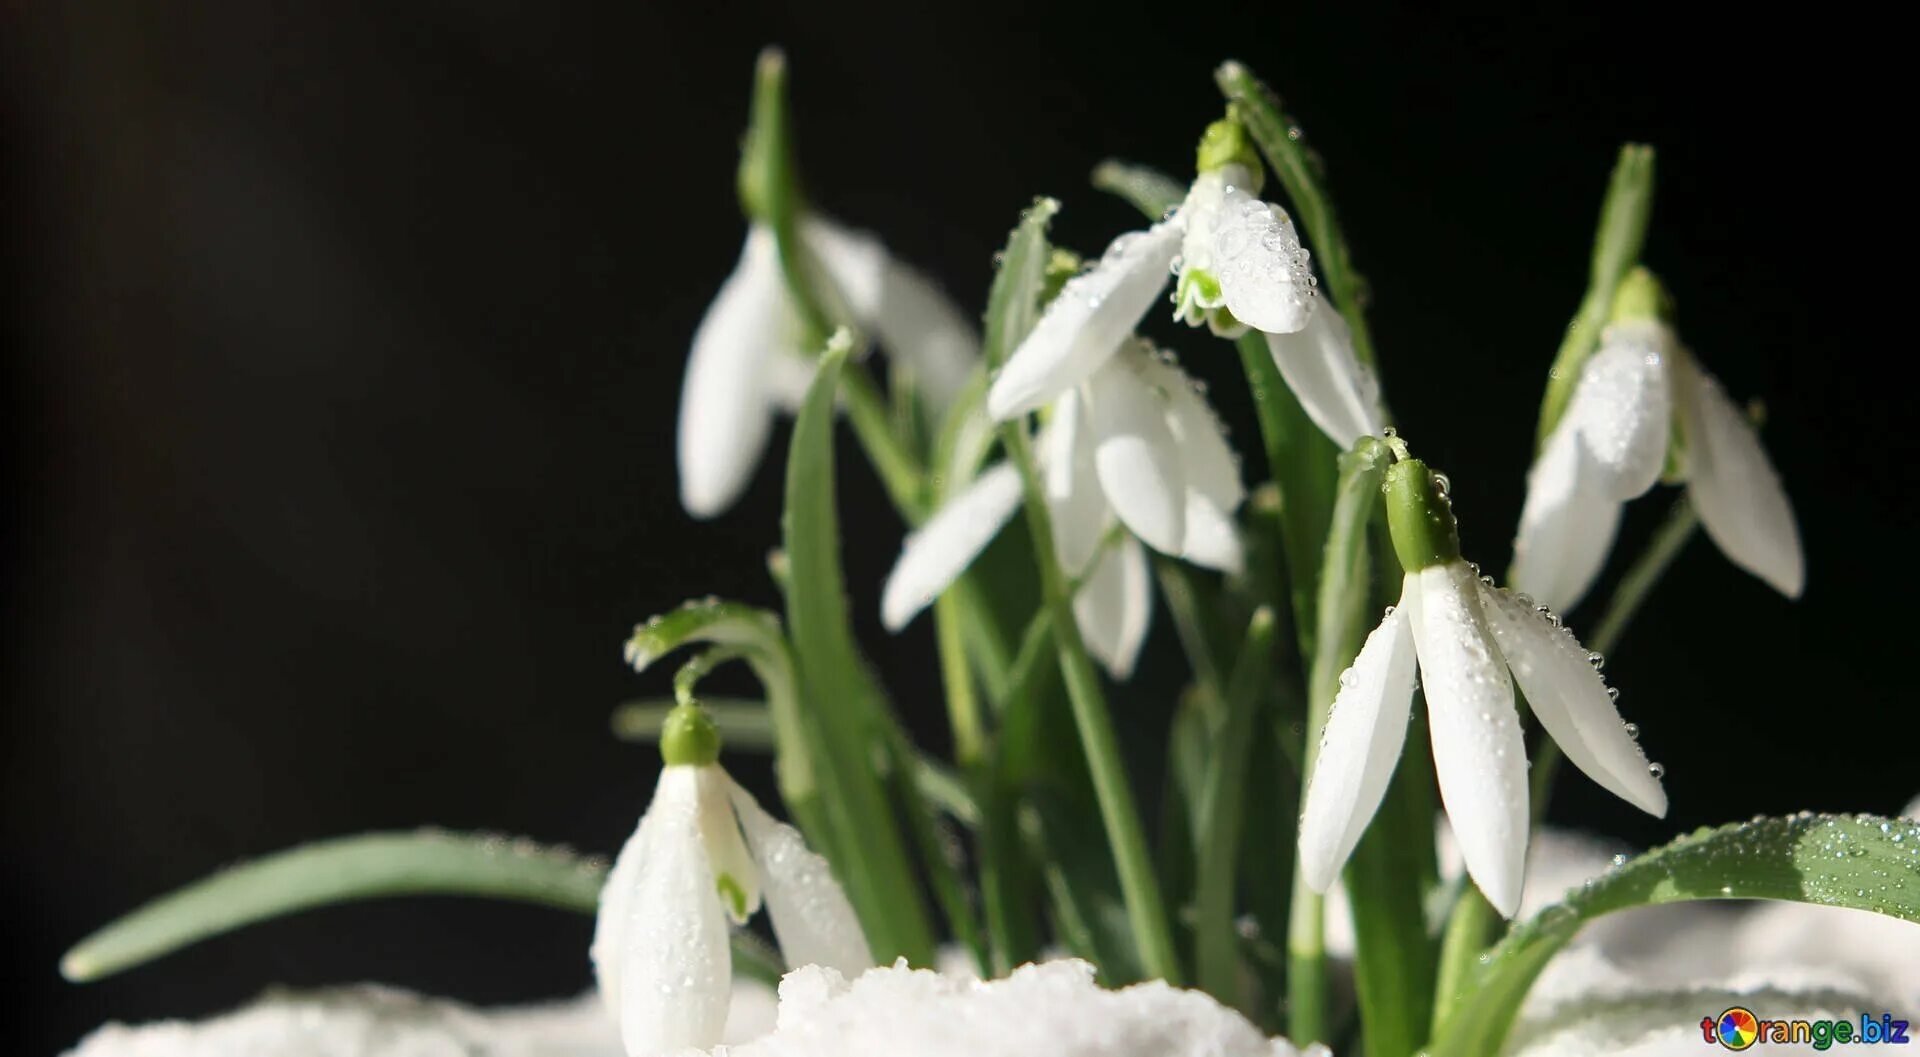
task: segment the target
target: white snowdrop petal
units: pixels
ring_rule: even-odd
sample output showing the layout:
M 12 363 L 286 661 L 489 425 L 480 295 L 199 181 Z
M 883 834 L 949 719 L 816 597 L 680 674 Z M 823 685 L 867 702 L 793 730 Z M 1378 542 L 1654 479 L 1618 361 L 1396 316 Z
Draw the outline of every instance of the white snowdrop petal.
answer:
M 1529 473 L 1527 493 L 1515 542 L 1511 581 L 1518 590 L 1559 611 L 1569 611 L 1585 596 L 1604 566 L 1617 531 L 1622 505 L 1595 479 L 1599 473 L 1571 425 L 1564 420 L 1553 432 Z
M 780 279 L 773 234 L 757 225 L 749 231 L 738 265 L 722 286 L 696 330 L 682 387 L 676 442 L 682 504 L 694 518 L 714 517 L 732 505 L 750 482 L 771 432 L 772 411 L 763 368 L 792 333 L 793 317 Z
M 845 306 L 855 320 L 866 326 L 873 326 L 881 313 L 889 256 L 881 240 L 869 233 L 851 229 L 837 222 L 816 216 L 807 216 L 801 221 L 801 236 L 832 282 L 832 289 L 844 299 Z
M 1347 324 L 1324 298 L 1317 298 L 1302 328 L 1293 333 L 1266 333 L 1269 351 L 1280 374 L 1314 424 L 1343 450 L 1350 448 L 1359 437 L 1379 434 L 1385 425 L 1379 382 L 1374 373 L 1357 358 Z
M 1094 464 L 1102 492 L 1120 520 L 1144 542 L 1165 554 L 1178 556 L 1185 546 L 1186 480 L 1173 432 L 1168 423 L 1165 402 L 1143 376 L 1138 349 L 1129 349 L 1094 373 L 1082 388 L 1094 452 Z
M 873 959 L 856 914 L 825 859 L 809 849 L 799 831 L 767 814 L 749 793 L 728 779 L 732 802 L 762 876 L 767 907 L 782 954 L 790 967 L 820 964 L 852 977 L 873 965 Z
M 716 888 L 721 893 L 723 907 L 733 924 L 742 926 L 761 905 L 761 878 L 754 856 L 749 852 L 731 801 L 732 780 L 718 764 L 695 767 L 700 833 Z
M 1313 296 L 1308 257 L 1292 221 L 1284 210 L 1256 198 L 1238 185 L 1225 193 L 1214 221 L 1211 270 L 1221 286 L 1228 310 L 1241 322 L 1268 333 L 1295 332 L 1307 324 Z
M 1112 522 L 1112 512 L 1098 484 L 1092 440 L 1078 391 L 1071 390 L 1054 403 L 1051 416 L 1037 443 L 1044 487 L 1052 517 L 1056 555 L 1069 577 L 1083 574 L 1094 557 Z
M 930 279 L 901 262 L 888 257 L 877 316 L 871 323 L 886 352 L 908 366 L 919 386 L 937 410 L 945 408 L 964 387 L 979 356 L 980 340 L 975 326 Z
M 731 964 L 727 920 L 701 835 L 695 767 L 667 767 L 649 814 L 659 813 L 658 831 L 639 870 L 620 932 L 621 956 L 617 1007 L 614 1012 L 628 1057 L 648 1057 L 685 1047 L 708 1048 L 722 1038 L 731 987 Z
M 882 602 L 882 621 L 889 631 L 898 632 L 939 595 L 972 563 L 1004 526 L 1020 504 L 1022 486 L 1016 467 L 1002 462 L 986 470 L 961 493 L 953 497 L 903 543 L 902 552 L 886 581 Z
M 1797 598 L 1805 586 L 1804 558 L 1795 516 L 1779 479 L 1751 425 L 1718 384 L 1683 351 L 1672 357 L 1687 453 L 1688 488 L 1708 535 L 1732 562 L 1768 583 L 1789 598 Z
M 1247 494 L 1240 478 L 1239 460 L 1228 443 L 1225 430 L 1197 384 L 1178 365 L 1157 355 L 1150 355 L 1140 361 L 1146 376 L 1164 399 L 1166 419 L 1177 450 L 1186 488 L 1184 548 L 1180 556 L 1195 563 L 1231 573 L 1239 573 L 1244 565 L 1244 552 L 1233 516 Z
M 1528 827 L 1527 764 L 1524 741 L 1505 662 L 1495 647 L 1480 606 L 1476 576 L 1464 562 L 1458 560 L 1410 574 L 1402 596 L 1408 609 L 1428 711 L 1438 781 L 1447 814 L 1457 835 L 1468 873 L 1495 908 L 1509 918 L 1516 912 L 1522 892 Z
M 650 802 L 635 831 L 622 847 L 602 887 L 590 951 L 600 995 L 609 1014 L 617 1017 L 621 961 L 625 951 L 623 935 L 632 907 L 633 890 L 644 862 L 650 859 L 649 850 L 656 842 L 662 819 L 675 812 L 698 810 L 692 805 L 678 806 L 671 803 L 675 796 L 690 796 L 694 794 L 693 782 L 680 780 L 678 770 L 666 767 L 661 773 Z
M 1569 760 L 1609 791 L 1658 818 L 1665 815 L 1668 801 L 1659 780 L 1651 774 L 1648 760 L 1622 720 L 1604 682 L 1586 650 L 1569 631 L 1504 590 L 1481 585 L 1480 596 L 1487 623 L 1532 711 Z
M 1617 323 L 1607 329 L 1600 349 L 1587 361 L 1564 418 L 1577 432 L 1587 454 L 1602 472 L 1599 476 L 1610 498 L 1622 501 L 1637 497 L 1651 488 L 1660 476 L 1669 444 L 1672 417 L 1667 364 L 1672 335 L 1665 325 L 1654 321 Z
M 1182 225 L 1176 217 L 1142 232 L 1127 233 L 1114 241 L 1094 268 L 1070 280 L 996 377 L 988 394 L 988 412 L 997 420 L 1005 420 L 1044 405 L 1082 380 L 1113 355 L 1169 279 L 1169 265 L 1178 248 Z
M 1407 730 L 1415 670 L 1415 650 L 1404 591 L 1402 601 L 1368 636 L 1350 669 L 1340 677 L 1340 687 L 1324 726 L 1303 809 L 1299 839 L 1300 863 L 1304 879 L 1315 892 L 1326 892 L 1338 876 L 1380 804 L 1402 750 Z
M 1124 534 L 1113 544 L 1105 548 L 1074 599 L 1075 619 L 1090 652 L 1117 681 L 1130 678 L 1149 627 L 1152 610 L 1151 577 L 1145 550 L 1138 541 Z

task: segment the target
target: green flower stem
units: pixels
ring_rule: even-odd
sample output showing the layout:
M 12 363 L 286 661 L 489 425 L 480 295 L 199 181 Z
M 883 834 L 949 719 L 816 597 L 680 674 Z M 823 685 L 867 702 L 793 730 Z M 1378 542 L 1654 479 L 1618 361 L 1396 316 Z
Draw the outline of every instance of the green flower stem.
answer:
M 1022 476 L 1027 517 L 1058 659 L 1076 725 L 1088 765 L 1142 967 L 1150 975 L 1177 985 L 1182 979 L 1170 927 L 1150 852 L 1099 679 L 1075 623 L 1068 580 L 1055 558 L 1051 517 L 1024 424 L 1016 421 L 1001 426 L 1002 444 Z
M 1338 460 L 1339 480 L 1321 561 L 1315 610 L 1316 634 L 1308 685 L 1302 800 L 1310 782 L 1322 729 L 1339 686 L 1339 675 L 1354 661 L 1367 629 L 1370 572 L 1367 545 L 1368 525 L 1381 494 L 1381 485 L 1392 458 L 1388 448 L 1374 437 L 1364 437 Z M 1296 870 L 1288 933 L 1290 1037 L 1300 1043 L 1330 1041 L 1327 1007 L 1328 990 L 1324 944 L 1324 900 L 1310 889 Z
M 1216 69 L 1216 83 L 1276 174 L 1306 231 L 1310 249 L 1334 301 L 1349 326 L 1357 355 L 1369 366 L 1376 361 L 1365 313 L 1368 298 L 1366 281 L 1352 265 L 1351 253 L 1324 185 L 1323 162 L 1302 141 L 1299 127 L 1286 115 L 1276 94 L 1239 62 L 1228 61 Z
M 1236 341 L 1243 368 L 1253 398 L 1271 478 L 1280 493 L 1279 517 L 1281 552 L 1285 562 L 1288 598 L 1273 601 L 1291 606 L 1302 659 L 1313 657 L 1318 617 L 1316 587 L 1319 583 L 1323 541 L 1327 540 L 1338 470 L 1338 449 L 1313 425 L 1279 373 L 1263 335 L 1252 331 Z
M 966 651 L 965 628 L 961 598 L 948 591 L 936 600 L 934 608 L 936 642 L 953 742 L 955 760 L 963 770 L 970 770 L 984 759 L 986 737 L 978 694 L 975 687 Z
M 1543 448 L 1571 398 L 1585 362 L 1593 353 L 1611 311 L 1615 290 L 1639 258 L 1644 245 L 1654 191 L 1654 150 L 1646 145 L 1626 144 L 1621 148 L 1602 207 L 1593 246 L 1588 287 L 1565 334 L 1550 369 L 1538 424 L 1537 445 Z
M 1199 814 L 1205 825 L 1198 838 L 1195 940 L 1196 979 L 1199 987 L 1224 1002 L 1246 1010 L 1251 1004 L 1238 999 L 1240 987 L 1239 941 L 1234 920 L 1235 881 L 1255 720 L 1263 684 L 1268 680 L 1275 630 L 1274 610 L 1264 607 L 1256 610 L 1247 627 L 1225 695 L 1224 712 L 1208 756 Z

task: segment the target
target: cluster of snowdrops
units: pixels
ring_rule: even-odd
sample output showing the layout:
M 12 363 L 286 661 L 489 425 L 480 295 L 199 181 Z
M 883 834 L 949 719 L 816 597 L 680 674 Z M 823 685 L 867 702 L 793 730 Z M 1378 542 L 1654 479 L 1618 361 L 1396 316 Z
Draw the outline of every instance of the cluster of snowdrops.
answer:
M 785 613 L 709 598 L 666 612 L 635 629 L 626 658 L 642 672 L 682 655 L 670 700 L 629 707 L 618 726 L 658 745 L 665 764 L 637 830 L 610 868 L 521 842 L 432 832 L 342 838 L 240 865 L 140 910 L 77 946 L 62 967 L 74 979 L 96 978 L 219 931 L 303 907 L 375 895 L 448 892 L 533 900 L 595 913 L 596 1001 L 494 1014 L 378 991 L 277 996 L 208 1024 L 103 1029 L 80 1053 L 214 1052 L 241 1039 L 270 1053 L 411 1053 L 420 1039 L 474 1039 L 500 1053 L 812 1053 L 1285 1054 L 1328 1045 L 1378 1056 L 1609 1052 L 1702 1032 L 1655 986 L 1603 1026 L 1568 1030 L 1567 1003 L 1648 983 L 1595 948 L 1587 920 L 1646 904 L 1735 897 L 1878 911 L 1832 929 L 1907 929 L 1920 913 L 1920 833 L 1893 817 L 1799 815 L 1704 830 L 1635 858 L 1538 828 L 1561 759 L 1633 806 L 1662 817 L 1667 794 L 1602 674 L 1602 658 L 1697 527 L 1733 562 L 1792 599 L 1805 580 L 1795 518 L 1750 417 L 1679 340 L 1666 292 L 1640 259 L 1653 191 L 1653 152 L 1625 147 L 1606 189 L 1587 290 L 1546 374 L 1535 459 L 1505 585 L 1462 555 L 1446 478 L 1393 429 L 1358 277 L 1314 157 L 1272 93 L 1238 63 L 1219 68 L 1225 115 L 1203 127 L 1191 180 L 1109 162 L 1094 182 L 1139 207 L 1145 220 L 1090 263 L 1048 239 L 1054 199 L 1025 209 L 998 259 L 983 317 L 971 316 L 875 240 L 810 210 L 801 194 L 779 55 L 759 64 L 739 175 L 747 243 L 691 343 L 677 436 L 680 499 L 694 517 L 720 517 L 751 484 L 782 414 L 792 415 L 782 540 L 771 570 Z M 890 633 L 928 625 L 936 644 L 954 752 L 939 760 L 914 745 L 855 641 L 840 562 L 833 446 L 842 427 L 855 435 L 907 530 L 878 607 Z M 1165 788 L 1150 796 L 1130 776 L 1111 715 L 1155 618 L 1171 622 L 1192 674 L 1181 698 L 1155 713 L 1166 734 Z M 1236 358 L 1259 425 L 1258 450 L 1236 450 L 1202 386 L 1136 328 L 1167 304 L 1201 354 Z M 1861 961 L 1783 1005 L 1814 1010 L 1885 1000 L 1911 965 L 1911 933 L 1855 945 Z M 1663 483 L 1685 488 L 1602 607 L 1580 607 L 1607 567 L 1623 507 Z M 730 778 L 724 761 L 770 751 L 787 824 Z M 746 701 L 701 693 L 708 674 L 733 662 L 749 667 L 763 693 Z M 1554 1006 L 1526 996 L 1548 965 L 1578 967 Z M 750 930 L 764 907 L 775 943 Z

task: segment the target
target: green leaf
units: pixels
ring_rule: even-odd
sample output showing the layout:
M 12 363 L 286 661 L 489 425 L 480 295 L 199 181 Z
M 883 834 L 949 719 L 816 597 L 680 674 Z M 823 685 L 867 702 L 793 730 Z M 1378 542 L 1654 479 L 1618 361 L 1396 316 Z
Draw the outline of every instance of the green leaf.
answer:
M 533 903 L 588 914 L 595 914 L 607 867 L 600 859 L 581 857 L 566 849 L 493 834 L 464 834 L 427 829 L 401 833 L 375 833 L 317 841 L 236 865 L 152 901 L 87 937 L 62 957 L 61 974 L 75 984 L 96 981 L 241 927 L 309 909 L 379 898 L 411 896 L 468 896 Z M 736 930 L 731 934 L 735 974 L 775 985 L 786 969 L 776 952 L 752 933 Z
M 1233 901 L 1250 762 L 1261 689 L 1268 680 L 1275 625 L 1273 610 L 1262 606 L 1249 620 L 1225 694 L 1224 716 L 1212 739 L 1198 815 L 1202 821 L 1197 843 L 1196 938 L 1196 973 L 1198 985 L 1220 1000 L 1243 1010 L 1252 1008 L 1240 993 L 1241 978 Z
M 62 958 L 61 973 L 75 983 L 97 980 L 197 942 L 257 922 L 319 906 L 393 896 L 430 895 L 474 896 L 539 904 L 586 913 L 595 912 L 605 865 L 565 850 L 498 835 L 453 833 L 432 829 L 399 833 L 377 833 L 318 841 L 231 867 L 151 902 L 87 937 Z
M 1188 191 L 1177 180 L 1148 166 L 1133 164 L 1110 158 L 1096 166 L 1091 175 L 1091 183 L 1095 188 L 1115 195 L 1127 201 L 1150 219 L 1158 220 L 1182 203 Z
M 1324 167 L 1320 157 L 1306 146 L 1300 128 L 1285 112 L 1277 95 L 1240 63 L 1228 61 L 1216 69 L 1216 81 L 1232 110 L 1261 150 L 1287 194 L 1308 237 L 1309 248 L 1335 304 L 1350 327 L 1356 353 L 1364 363 L 1373 364 L 1376 359 L 1365 316 L 1368 298 L 1367 283 L 1352 265 L 1351 254 L 1324 184 Z
M 1592 250 L 1588 288 L 1563 338 L 1550 370 L 1538 424 L 1537 446 L 1543 447 L 1565 410 L 1587 359 L 1592 355 L 1610 313 L 1614 292 L 1641 255 L 1649 222 L 1654 188 L 1654 150 L 1647 145 L 1627 144 L 1621 148 L 1602 207 Z
M 840 373 L 851 347 L 844 330 L 830 343 L 797 417 L 791 438 L 787 471 L 784 534 L 789 563 L 788 618 L 809 716 L 818 726 L 823 766 L 832 769 L 832 783 L 821 803 L 837 835 L 835 845 L 843 858 L 838 873 L 861 917 L 876 956 L 884 963 L 903 955 L 915 964 L 931 964 L 934 940 L 921 890 L 874 761 L 893 759 L 897 732 L 875 681 L 859 656 L 849 616 L 840 560 L 833 441 Z
M 1636 907 L 1701 899 L 1769 899 L 1868 910 L 1911 922 L 1920 922 L 1920 825 L 1911 820 L 1805 813 L 1702 829 L 1614 868 L 1511 932 L 1469 976 L 1443 1031 L 1430 1048 L 1433 1057 L 1474 1057 L 1499 1052 L 1526 992 L 1549 961 L 1588 921 L 1605 914 Z
M 990 288 L 986 312 L 983 355 L 990 367 L 995 368 L 1004 363 L 1037 322 L 1040 310 L 1040 294 L 1044 282 L 1049 256 L 1047 229 L 1060 207 L 1058 200 L 1037 196 L 1009 237 Z

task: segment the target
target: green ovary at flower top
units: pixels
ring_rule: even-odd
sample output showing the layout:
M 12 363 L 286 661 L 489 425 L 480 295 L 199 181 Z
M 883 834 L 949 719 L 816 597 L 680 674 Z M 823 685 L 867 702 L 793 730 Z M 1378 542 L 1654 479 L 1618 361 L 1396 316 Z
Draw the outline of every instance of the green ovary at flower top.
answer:
M 1307 252 L 1287 212 L 1256 197 L 1262 173 L 1238 123 L 1229 118 L 1210 126 L 1200 145 L 1197 174 L 1184 200 L 1156 225 L 1116 237 L 1093 268 L 1069 281 L 994 380 L 986 405 L 994 419 L 1005 420 L 1046 406 L 1089 377 L 1119 349 L 1173 275 L 1175 317 L 1193 326 L 1205 324 L 1222 336 L 1237 336 L 1250 327 L 1263 332 L 1282 375 L 1316 425 L 1343 448 L 1385 425 L 1377 380 L 1355 355 L 1344 321 L 1316 294 Z
M 1138 338 L 1129 338 L 1081 383 L 1056 397 L 1036 446 L 1053 523 L 1056 557 L 1069 575 L 1085 579 L 1075 598 L 1075 617 L 1089 648 L 1115 678 L 1129 676 L 1148 628 L 1152 602 L 1151 578 L 1143 546 L 1211 568 L 1238 573 L 1245 559 L 1234 517 L 1245 496 L 1237 459 L 1203 393 L 1170 356 Z M 991 466 L 907 539 L 883 593 L 882 614 L 887 628 L 898 632 L 969 566 L 1018 509 L 1023 495 L 1017 468 L 1005 462 Z M 1114 534 L 1116 522 L 1128 531 Z
M 1439 787 L 1470 875 L 1494 907 L 1511 918 L 1520 904 L 1529 822 L 1526 749 L 1513 694 L 1516 680 L 1546 730 L 1577 765 L 1605 788 L 1652 815 L 1663 816 L 1668 805 L 1655 765 L 1649 764 L 1598 671 L 1598 661 L 1545 608 L 1496 586 L 1462 558 L 1445 480 L 1391 439 L 1399 460 L 1388 469 L 1384 489 L 1393 545 L 1405 573 L 1401 596 L 1367 639 L 1341 683 L 1323 731 L 1300 826 L 1300 864 L 1309 886 L 1322 893 L 1333 883 L 1380 804 L 1403 747 L 1417 668 L 1424 689 Z
M 1617 292 L 1599 350 L 1584 364 L 1572 398 L 1534 462 L 1516 540 L 1512 578 L 1516 587 L 1563 611 L 1577 605 L 1598 575 L 1616 535 L 1623 504 L 1653 488 L 1667 465 L 1676 465 L 1709 536 L 1729 559 L 1792 599 L 1804 589 L 1804 561 L 1793 510 L 1754 429 L 1716 381 L 1680 343 L 1671 323 L 1670 302 L 1654 275 L 1641 267 L 1629 274 Z
M 719 766 L 720 735 L 698 704 L 689 698 L 671 711 L 663 724 L 661 749 L 664 765 L 652 798 L 636 830 L 618 855 L 602 892 L 591 951 L 601 997 L 630 1057 L 649 1057 L 687 1047 L 708 1048 L 720 1042 L 733 989 L 728 923 L 741 924 L 765 902 L 784 958 L 792 965 L 823 965 L 853 977 L 872 965 L 872 956 L 856 916 L 825 860 L 808 849 L 797 830 L 774 819 Z

